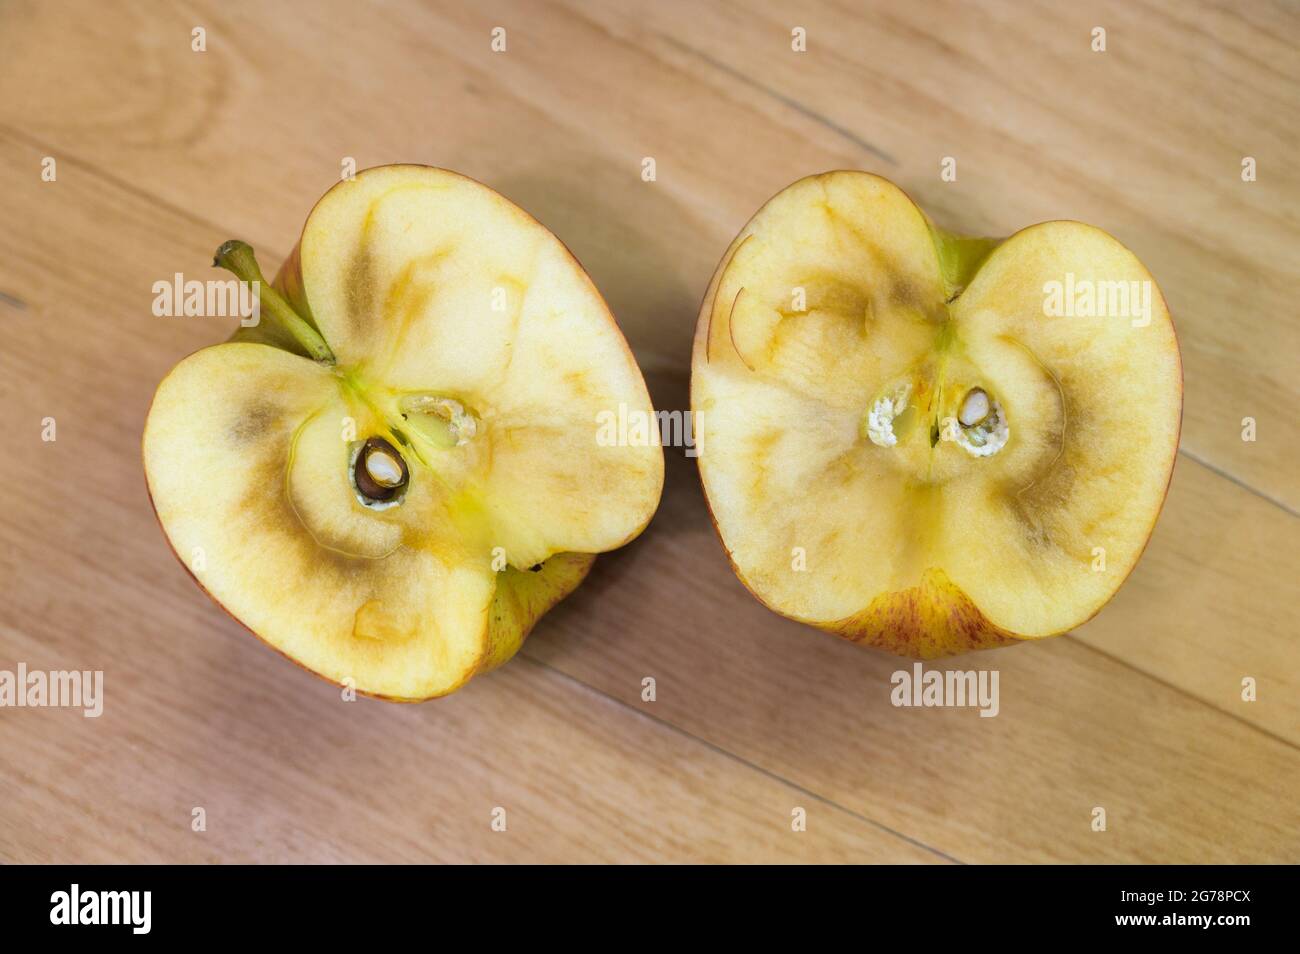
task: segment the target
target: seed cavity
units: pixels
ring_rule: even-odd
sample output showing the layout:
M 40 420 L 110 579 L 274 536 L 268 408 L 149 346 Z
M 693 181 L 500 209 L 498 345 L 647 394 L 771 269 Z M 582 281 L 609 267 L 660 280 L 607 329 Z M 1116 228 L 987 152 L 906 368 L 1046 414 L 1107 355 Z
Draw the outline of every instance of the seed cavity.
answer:
M 454 399 L 435 395 L 417 394 L 407 396 L 400 401 L 400 409 L 403 417 L 413 428 L 436 446 L 446 449 L 468 444 L 477 434 L 478 426 L 476 418 L 462 403 Z
M 349 471 L 351 482 L 360 502 L 371 509 L 382 510 L 398 505 L 404 496 L 409 479 L 409 472 L 403 457 L 385 438 L 375 436 L 354 445 L 350 458 Z
M 892 447 L 897 445 L 898 439 L 893 423 L 908 407 L 908 400 L 911 394 L 911 384 L 901 384 L 892 393 L 881 397 L 874 403 L 868 413 L 866 424 L 867 435 L 871 442 L 882 447 Z
M 973 457 L 989 457 L 999 452 L 1009 440 L 1009 428 L 1005 413 L 1000 403 L 981 388 L 976 387 L 966 394 L 958 413 L 959 426 L 955 442 Z

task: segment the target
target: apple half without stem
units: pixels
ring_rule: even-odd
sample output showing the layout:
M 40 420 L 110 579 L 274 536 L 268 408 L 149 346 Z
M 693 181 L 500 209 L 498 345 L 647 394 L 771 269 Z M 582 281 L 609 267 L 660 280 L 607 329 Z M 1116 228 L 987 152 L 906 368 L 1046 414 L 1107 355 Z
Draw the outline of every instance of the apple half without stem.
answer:
M 596 416 L 624 405 L 633 414 L 654 415 L 641 372 L 605 303 L 576 260 L 546 228 L 500 195 L 467 177 L 430 167 L 403 165 L 370 169 L 332 188 L 311 211 L 295 249 L 272 287 L 261 287 L 260 324 L 184 359 L 157 389 L 144 432 L 143 455 L 148 486 L 161 526 L 182 563 L 221 606 L 272 647 L 330 681 L 379 697 L 414 701 L 440 696 L 513 656 L 538 618 L 582 582 L 597 553 L 619 547 L 641 533 L 658 505 L 664 475 L 660 446 L 601 446 Z M 261 279 L 247 245 L 227 242 L 217 259 L 247 281 Z
M 1181 423 L 1182 381 L 1178 344 L 1165 302 L 1149 273 L 1128 249 L 1099 229 L 1066 220 L 1035 225 L 1003 241 L 953 236 L 934 226 L 904 192 L 886 180 L 864 172 L 840 171 L 801 179 L 768 201 L 727 250 L 702 304 L 693 353 L 691 400 L 700 439 L 699 471 L 717 530 L 741 581 L 774 611 L 856 641 L 909 656 L 928 658 L 1060 634 L 1088 620 L 1114 595 L 1138 559 L 1154 527 L 1171 478 Z M 1124 298 L 1128 309 L 1098 307 Z

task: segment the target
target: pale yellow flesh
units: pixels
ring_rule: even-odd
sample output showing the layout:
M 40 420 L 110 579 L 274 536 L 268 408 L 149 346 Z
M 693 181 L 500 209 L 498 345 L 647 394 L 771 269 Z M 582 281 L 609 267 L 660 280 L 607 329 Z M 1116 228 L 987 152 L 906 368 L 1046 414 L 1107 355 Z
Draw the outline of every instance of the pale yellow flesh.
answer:
M 1053 222 L 1024 230 L 997 247 L 954 299 L 940 272 L 936 233 L 902 190 L 875 176 L 844 171 L 801 180 L 771 200 L 739 235 L 720 266 L 702 309 L 693 362 L 692 403 L 702 437 L 701 474 L 717 527 L 739 575 L 761 600 L 786 615 L 903 653 L 930 656 L 1058 633 L 1087 620 L 1111 597 L 1141 554 L 1163 500 L 1176 448 L 1181 410 L 1181 369 L 1172 323 L 1152 278 L 1129 251 L 1103 232 L 1075 222 Z M 1076 281 L 1151 282 L 1150 321 L 1138 328 L 1126 317 L 1049 317 L 1044 314 L 1044 284 L 1071 273 Z M 929 421 L 954 417 L 972 387 L 985 387 L 1000 401 L 1011 424 L 1009 441 L 996 456 L 975 459 L 950 440 L 931 445 Z M 912 382 L 921 421 L 886 448 L 868 441 L 861 426 L 872 403 L 900 381 Z
M 620 408 L 654 418 L 644 382 L 608 310 L 585 274 L 554 236 L 503 197 L 459 175 L 425 167 L 399 166 L 370 170 L 330 191 L 313 210 L 281 286 L 334 350 L 338 365 L 332 369 L 264 344 L 237 342 L 204 349 L 179 364 L 159 387 L 143 438 L 146 473 L 159 520 L 180 558 L 217 602 L 271 645 L 324 677 L 382 697 L 420 699 L 444 694 L 513 654 L 536 619 L 582 580 L 595 554 L 624 544 L 646 526 L 662 487 L 662 452 L 658 446 L 601 446 L 597 415 Z M 355 441 L 382 436 L 401 449 L 411 477 L 400 505 L 379 511 L 362 505 L 348 476 Z M 478 431 L 461 446 L 447 439 L 445 423 L 402 411 L 412 394 L 450 398 L 473 413 Z

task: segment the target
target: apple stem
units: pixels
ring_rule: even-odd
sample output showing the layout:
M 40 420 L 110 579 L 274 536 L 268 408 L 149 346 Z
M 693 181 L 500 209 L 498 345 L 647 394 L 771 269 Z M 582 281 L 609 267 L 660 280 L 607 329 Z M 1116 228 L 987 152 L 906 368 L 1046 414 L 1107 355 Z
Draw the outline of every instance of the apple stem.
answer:
M 261 309 L 286 332 L 316 361 L 332 365 L 336 359 L 329 346 L 313 326 L 300 316 L 283 296 L 264 278 L 251 246 L 241 240 L 229 240 L 221 245 L 216 252 L 213 265 L 230 271 L 245 283 L 256 283 Z

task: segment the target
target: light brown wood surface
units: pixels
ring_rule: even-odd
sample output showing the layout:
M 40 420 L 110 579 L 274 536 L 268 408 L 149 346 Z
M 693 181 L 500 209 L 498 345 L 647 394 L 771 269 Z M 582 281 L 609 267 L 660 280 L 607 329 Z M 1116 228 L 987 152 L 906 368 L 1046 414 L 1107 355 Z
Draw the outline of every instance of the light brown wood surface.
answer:
M 1286 3 L 465 3 L 0 3 L 0 366 L 0 668 L 104 669 L 104 716 L 54 709 L 0 709 L 0 860 L 8 861 L 1291 861 L 1300 859 L 1300 707 L 1298 329 L 1293 289 L 1300 286 L 1300 8 Z M 869 168 L 897 181 L 948 228 L 999 235 L 1044 219 L 1073 217 L 1105 227 L 1136 252 L 1158 278 L 1177 321 L 1187 382 L 1182 447 L 1166 507 L 1144 559 L 1110 607 L 1073 635 L 941 663 L 1000 670 L 1001 713 L 891 707 L 889 678 L 900 662 L 774 617 L 735 581 L 709 522 L 692 461 L 671 450 L 664 503 L 647 534 L 597 565 L 588 583 L 540 624 L 517 660 L 447 699 L 416 707 L 354 702 L 268 651 L 202 595 L 169 553 L 145 495 L 138 443 L 152 389 L 179 357 L 230 334 L 231 320 L 154 318 L 151 284 L 176 272 L 206 279 L 213 249 L 229 236 L 251 241 L 269 272 L 291 248 L 311 203 L 338 178 L 344 156 L 361 166 L 417 161 L 456 169 L 494 186 L 548 224 L 586 264 L 632 342 L 660 407 L 685 408 L 691 335 L 702 290 L 727 243 L 762 201 L 798 176 L 835 167 Z M 957 158 L 957 182 L 939 181 L 942 157 Z M 1107 52 L 1090 50 L 1092 27 L 1107 28 Z M 1258 182 L 1241 181 L 1242 157 L 1257 159 Z M 794 26 L 807 28 L 807 53 L 790 50 Z M 507 29 L 507 52 L 489 49 L 494 26 Z M 192 28 L 206 28 L 207 52 L 191 51 Z M 1242 701 L 1242 678 L 1258 680 L 1258 701 Z M 44 417 L 57 419 L 57 442 L 40 440 Z M 57 159 L 57 181 L 41 181 L 44 156 Z M 790 830 L 795 807 L 807 809 L 807 832 Z M 645 676 L 657 680 L 657 701 L 640 700 Z M 507 809 L 508 831 L 491 830 L 495 807 Z M 656 182 L 639 177 L 645 156 L 657 160 Z M 193 808 L 206 809 L 207 831 L 191 831 Z M 1107 831 L 1091 830 L 1093 808 L 1106 809 Z M 1242 441 L 1244 417 L 1256 419 L 1257 441 Z

